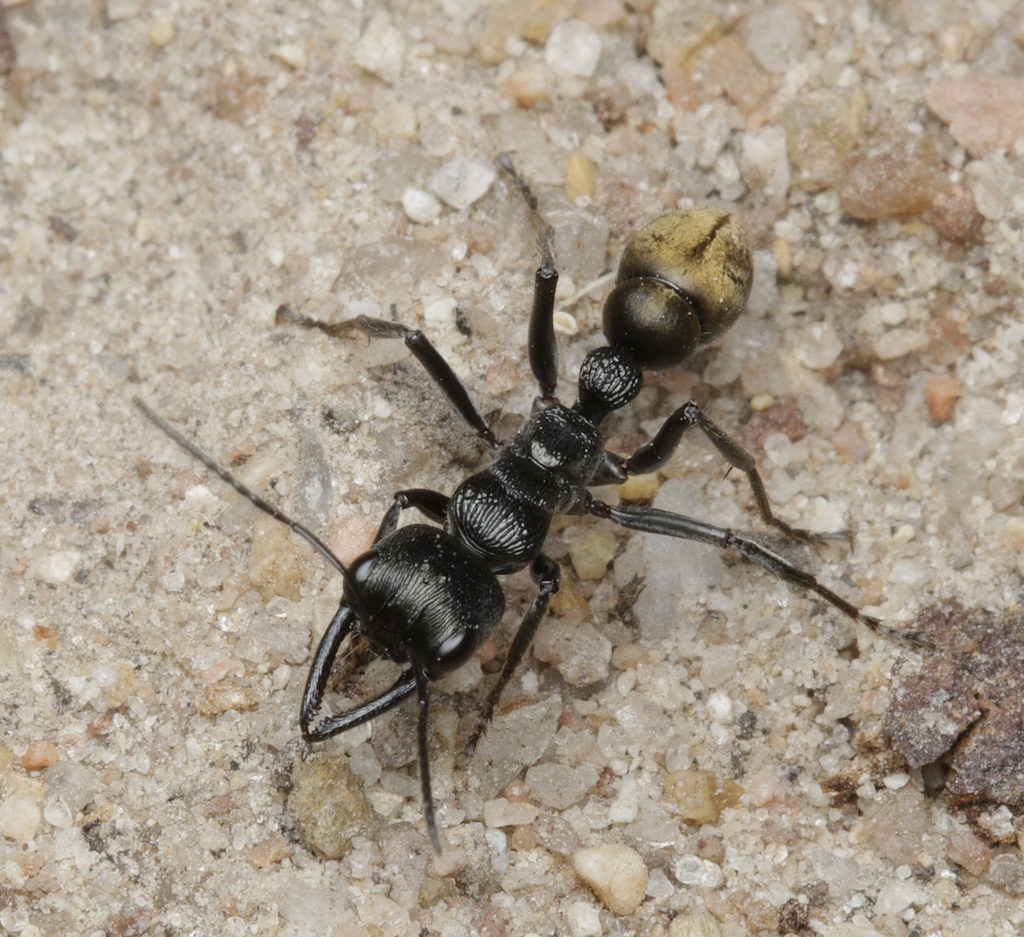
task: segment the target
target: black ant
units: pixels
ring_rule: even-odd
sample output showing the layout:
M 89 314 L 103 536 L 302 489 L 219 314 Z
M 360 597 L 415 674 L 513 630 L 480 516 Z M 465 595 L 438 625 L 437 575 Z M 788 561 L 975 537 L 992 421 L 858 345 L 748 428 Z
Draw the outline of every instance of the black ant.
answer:
M 440 851 L 430 780 L 427 740 L 429 683 L 465 664 L 503 617 L 506 602 L 498 578 L 528 567 L 539 588 L 514 637 L 499 677 L 488 696 L 466 749 L 471 752 L 490 721 L 502 693 L 528 649 L 560 583 L 560 566 L 542 551 L 550 524 L 556 515 L 594 515 L 632 529 L 730 548 L 781 578 L 818 595 L 849 617 L 876 628 L 879 624 L 804 571 L 744 534 L 671 512 L 643 506 L 611 505 L 593 497 L 588 487 L 621 483 L 632 475 L 654 472 L 672 456 L 687 428 L 698 427 L 731 467 L 747 474 L 762 521 L 790 537 L 810 543 L 825 539 L 788 525 L 774 516 L 752 457 L 690 401 L 670 415 L 654 438 L 627 458 L 605 450 L 600 425 L 607 415 L 634 400 L 643 385 L 643 371 L 673 367 L 729 328 L 746 305 L 753 276 L 751 254 L 732 215 L 715 207 L 671 212 L 651 222 L 629 242 L 618 268 L 617 284 L 604 303 L 603 330 L 609 345 L 588 353 L 579 371 L 577 403 L 567 407 L 556 398 L 557 352 L 553 323 L 556 283 L 552 229 L 539 212 L 534 194 L 504 154 L 498 161 L 528 205 L 542 260 L 536 272 L 528 345 L 529 363 L 540 390 L 533 412 L 510 442 L 502 442 L 481 416 L 455 372 L 421 332 L 397 323 L 363 316 L 332 324 L 298 315 L 285 305 L 277 308 L 276 321 L 344 337 L 357 330 L 372 338 L 402 339 L 464 421 L 494 454 L 492 465 L 463 481 L 451 496 L 422 488 L 398 492 L 380 525 L 371 549 L 346 566 L 311 532 L 257 495 L 137 399 L 137 406 L 149 420 L 261 510 L 290 527 L 325 557 L 344 578 L 343 597 L 313 657 L 301 704 L 300 727 L 306 742 L 321 741 L 368 721 L 414 693 L 418 701 L 418 752 L 426 828 L 434 849 Z M 331 669 L 343 641 L 353 632 L 362 635 L 376 654 L 408 666 L 388 690 L 351 710 L 318 718 Z M 432 523 L 398 527 L 400 512 L 413 507 Z

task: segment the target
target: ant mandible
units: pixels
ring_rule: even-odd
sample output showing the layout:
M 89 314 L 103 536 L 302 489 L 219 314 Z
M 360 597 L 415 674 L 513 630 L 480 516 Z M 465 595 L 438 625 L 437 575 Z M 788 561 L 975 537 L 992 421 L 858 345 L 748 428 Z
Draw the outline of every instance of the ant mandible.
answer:
M 753 276 L 751 255 L 735 219 L 725 210 L 706 207 L 668 213 L 648 224 L 628 243 L 603 311 L 603 332 L 609 344 L 588 353 L 579 371 L 577 403 L 566 407 L 555 395 L 558 366 L 553 321 L 557 280 L 551 227 L 538 211 L 537 200 L 506 154 L 498 162 L 527 203 L 542 259 L 536 272 L 528 341 L 529 364 L 540 391 L 534 410 L 510 442 L 502 442 L 481 415 L 453 369 L 420 331 L 392 322 L 364 316 L 330 324 L 278 307 L 275 320 L 343 338 L 356 330 L 371 338 L 402 339 L 458 413 L 494 454 L 492 465 L 462 481 L 451 496 L 422 488 L 397 492 L 369 550 L 346 566 L 315 534 L 257 495 L 138 399 L 135 404 L 150 421 L 258 508 L 292 529 L 328 560 L 344 579 L 343 595 L 314 655 L 301 702 L 300 727 L 306 742 L 319 742 L 366 722 L 415 693 L 418 701 L 417 743 L 425 823 L 434 850 L 441 852 L 430 779 L 427 739 L 430 682 L 465 665 L 502 618 L 506 603 L 498 578 L 528 567 L 539 588 L 513 639 L 499 677 L 488 695 L 466 751 L 472 751 L 491 719 L 503 691 L 525 655 L 560 583 L 560 566 L 542 551 L 552 519 L 559 515 L 593 515 L 634 530 L 692 540 L 735 551 L 779 577 L 819 596 L 849 617 L 876 628 L 878 624 L 805 571 L 744 534 L 672 512 L 644 506 L 611 505 L 593 497 L 588 487 L 623 483 L 629 476 L 654 472 L 672 456 L 687 428 L 698 427 L 730 466 L 747 475 L 762 521 L 794 539 L 813 542 L 823 538 L 788 525 L 774 515 L 752 457 L 690 401 L 672 412 L 653 439 L 626 458 L 606 450 L 600 426 L 607 415 L 633 401 L 643 386 L 643 372 L 675 366 L 730 327 L 746 304 Z M 363 636 L 375 654 L 407 666 L 390 689 L 350 710 L 318 718 L 332 666 L 344 640 L 353 633 Z M 432 523 L 397 526 L 401 512 L 412 507 Z

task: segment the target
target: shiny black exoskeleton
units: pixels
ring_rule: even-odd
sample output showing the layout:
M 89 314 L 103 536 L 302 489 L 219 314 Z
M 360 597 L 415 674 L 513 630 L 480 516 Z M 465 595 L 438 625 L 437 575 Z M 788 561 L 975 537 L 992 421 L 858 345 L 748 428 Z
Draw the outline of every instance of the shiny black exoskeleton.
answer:
M 605 450 L 600 426 L 607 415 L 634 400 L 643 385 L 643 372 L 677 365 L 732 324 L 748 299 L 752 277 L 751 255 L 731 214 L 712 208 L 673 212 L 652 222 L 630 242 L 619 266 L 617 284 L 604 305 L 603 330 L 609 344 L 590 353 L 580 367 L 577 402 L 568 407 L 556 399 L 557 353 L 553 324 L 556 282 L 551 230 L 538 211 L 534 197 L 506 157 L 501 164 L 528 204 L 541 251 L 529 331 L 529 361 L 540 390 L 535 409 L 511 442 L 502 443 L 480 415 L 459 379 L 422 333 L 396 323 L 364 317 L 330 325 L 279 307 L 277 321 L 344 337 L 357 330 L 373 338 L 402 338 L 459 414 L 494 453 L 492 465 L 463 481 L 450 497 L 424 488 L 398 492 L 384 517 L 371 549 L 346 567 L 316 536 L 246 487 L 142 403 L 136 402 L 148 419 L 248 499 L 303 537 L 331 562 L 346 581 L 341 602 L 316 651 L 303 696 L 299 723 L 306 741 L 323 740 L 361 724 L 416 692 L 419 704 L 418 745 L 426 827 L 434 848 L 440 850 L 430 783 L 427 741 L 428 683 L 464 664 L 501 620 L 506 605 L 498 577 L 529 567 L 539 590 L 516 633 L 497 682 L 489 694 L 467 747 L 472 748 L 492 717 L 501 694 L 525 654 L 559 584 L 559 566 L 542 552 L 550 524 L 557 514 L 595 515 L 629 528 L 731 548 L 780 577 L 817 594 L 846 615 L 872 625 L 878 624 L 805 572 L 747 536 L 684 516 L 644 506 L 612 506 L 594 498 L 588 489 L 656 470 L 672 456 L 686 428 L 697 426 L 731 466 L 747 474 L 762 520 L 786 534 L 804 540 L 819 539 L 775 519 L 752 458 L 689 401 L 670 415 L 654 438 L 627 458 Z M 375 653 L 407 666 L 388 691 L 350 710 L 319 718 L 329 674 L 343 641 L 353 632 L 363 636 Z M 402 510 L 413 507 L 430 522 L 397 527 Z

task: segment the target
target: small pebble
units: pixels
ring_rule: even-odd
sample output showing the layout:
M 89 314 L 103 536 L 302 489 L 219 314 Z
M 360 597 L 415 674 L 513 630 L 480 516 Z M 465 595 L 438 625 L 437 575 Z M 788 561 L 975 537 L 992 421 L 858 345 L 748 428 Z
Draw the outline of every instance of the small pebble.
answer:
M 748 134 L 744 141 L 741 153 L 740 164 L 744 181 L 749 188 L 759 191 L 767 198 L 780 206 L 784 203 L 790 187 L 790 171 L 787 153 L 785 132 L 779 127 L 767 127 L 755 133 Z
M 246 861 L 255 869 L 263 869 L 280 863 L 294 854 L 294 847 L 281 836 L 275 836 L 248 847 L 243 854 Z
M 506 79 L 498 84 L 502 93 L 511 98 L 520 108 L 533 108 L 540 102 L 548 100 L 550 96 L 550 72 L 545 69 L 538 63 L 528 63 L 519 67 Z
M 797 184 L 806 190 L 814 192 L 831 185 L 840 173 L 843 162 L 861 141 L 867 113 L 866 96 L 862 93 L 841 94 L 830 89 L 818 89 L 798 96 L 782 112 L 780 124 L 786 135 L 787 150 Z
M 751 55 L 766 71 L 784 75 L 795 63 L 805 61 L 808 44 L 800 14 L 786 5 L 775 4 L 753 11 L 745 23 L 745 39 Z
M 490 6 L 477 47 L 478 56 L 485 65 L 496 65 L 505 60 L 523 46 L 521 40 L 537 43 L 544 43 L 560 16 L 565 16 L 562 4 L 554 2 L 523 2 L 519 0 L 507 0 Z
M 674 61 L 666 61 L 662 68 L 662 78 L 665 88 L 666 97 L 676 110 L 686 113 L 694 113 L 701 104 L 700 93 L 692 75 L 685 67 Z
M 555 70 L 572 76 L 589 77 L 594 74 L 601 54 L 601 39 L 591 26 L 579 20 L 569 20 L 555 25 L 545 45 L 545 61 Z
M 0 802 L 0 836 L 13 841 L 27 844 L 33 840 L 42 817 L 40 808 L 35 802 L 25 797 L 12 796 Z
M 946 184 L 946 175 L 940 148 L 932 136 L 907 134 L 903 127 L 881 131 L 872 138 L 870 148 L 856 153 L 846 160 L 837 186 L 843 210 L 857 220 L 875 220 L 919 213 L 929 208 L 936 196 Z
M 649 501 L 654 499 L 660 486 L 660 479 L 658 473 L 653 473 L 632 476 L 618 487 L 619 496 L 624 501 Z
M 681 818 L 685 821 L 695 825 L 712 824 L 717 822 L 720 811 L 715 801 L 716 779 L 711 772 L 697 769 L 669 772 L 662 787 L 665 799 L 673 805 Z
M 34 578 L 47 582 L 58 584 L 67 583 L 72 577 L 82 561 L 81 552 L 74 550 L 60 550 L 34 561 L 29 569 L 29 574 Z
M 925 397 L 930 417 L 937 422 L 947 422 L 950 418 L 954 407 L 961 394 L 960 381 L 951 373 L 941 373 L 930 376 L 925 387 Z
M 564 810 L 583 799 L 597 784 L 600 778 L 598 770 L 593 765 L 585 764 L 575 768 L 555 763 L 545 763 L 530 767 L 526 773 L 525 779 L 533 798 L 542 805 L 557 810 Z
M 709 860 L 703 859 L 696 855 L 684 855 L 675 862 L 673 869 L 673 873 L 680 884 L 713 890 L 720 887 L 724 878 L 721 866 Z
M 998 149 L 1010 149 L 1021 135 L 1021 129 L 1024 125 L 1024 80 L 1006 75 L 968 74 L 957 78 L 938 80 L 925 91 L 925 104 L 942 120 L 948 124 L 951 135 L 975 157 L 980 157 Z
M 982 235 L 983 217 L 979 211 L 972 191 L 967 185 L 957 184 L 949 187 L 938 194 L 933 201 L 929 214 L 929 218 L 933 226 L 944 239 L 957 243 L 973 243 L 979 241 Z
M 31 742 L 22 758 L 21 763 L 23 768 L 28 771 L 38 771 L 56 764 L 59 759 L 58 750 L 52 742 L 47 741 Z
M 993 850 L 970 830 L 965 827 L 953 829 L 949 836 L 946 849 L 946 855 L 953 862 L 961 866 L 969 873 L 973 875 L 981 875 L 986 871 L 993 857 Z
M 648 653 L 642 645 L 634 643 L 627 643 L 616 646 L 612 655 L 612 663 L 618 670 L 627 670 L 634 669 L 640 664 L 648 661 Z
M 162 14 L 153 19 L 150 23 L 148 35 L 148 39 L 151 45 L 157 48 L 163 48 L 173 41 L 175 34 L 175 21 L 172 14 Z
M 474 756 L 469 762 L 468 770 L 484 790 L 501 789 L 525 767 L 536 763 L 548 748 L 555 733 L 562 708 L 559 700 L 546 699 L 532 705 L 520 706 L 498 714 L 480 741 Z
M 721 937 L 722 931 L 718 922 L 708 911 L 699 911 L 677 917 L 671 924 L 668 932 L 670 937 Z
M 639 789 L 635 778 L 630 775 L 622 779 L 619 791 L 614 801 L 610 804 L 608 814 L 609 821 L 614 824 L 629 823 L 634 822 L 639 814 Z
M 656 63 L 663 64 L 668 62 L 685 63 L 723 31 L 723 25 L 707 4 L 691 3 L 657 2 L 653 7 L 651 21 L 647 31 L 647 52 Z
M 565 170 L 565 191 L 566 197 L 571 204 L 582 198 L 592 198 L 595 191 L 597 171 L 594 163 L 590 158 L 580 151 L 575 151 L 566 159 Z
M 843 344 L 831 323 L 815 323 L 806 329 L 795 348 L 794 353 L 798 361 L 806 367 L 815 370 L 820 370 L 830 367 L 843 351 Z
M 299 45 L 292 43 L 287 43 L 276 47 L 271 50 L 271 54 L 280 61 L 294 70 L 301 70 L 305 68 L 307 64 L 307 58 L 305 52 Z
M 597 631 L 589 622 L 578 623 L 574 621 L 552 619 L 544 624 L 534 641 L 533 652 L 537 658 L 555 667 L 566 682 L 573 686 L 587 686 L 605 679 L 608 674 L 612 651 L 611 642 Z
M 483 807 L 483 815 L 485 826 L 492 828 L 529 825 L 535 821 L 540 809 L 537 805 L 526 802 L 511 802 L 502 796 L 486 801 Z
M 419 188 L 411 187 L 404 192 L 401 200 L 403 209 L 410 220 L 418 224 L 430 224 L 438 218 L 441 212 L 441 202 L 432 194 Z
M 598 580 L 603 577 L 608 566 L 613 560 L 618 549 L 619 541 L 613 532 L 606 527 L 596 526 L 580 527 L 574 531 L 569 544 L 569 555 L 574 569 L 581 580 Z
M 771 80 L 750 56 L 747 50 L 735 36 L 726 36 L 712 48 L 708 56 L 707 65 L 710 77 L 721 86 L 728 97 L 745 115 L 756 111 L 771 90 Z
M 400 100 L 384 107 L 377 113 L 372 122 L 372 126 L 378 137 L 380 143 L 386 146 L 400 145 L 415 138 L 419 127 L 418 113 L 410 102 L 405 100 Z
M 393 900 L 380 894 L 370 894 L 359 907 L 360 920 L 367 926 L 368 933 L 384 935 L 384 937 L 396 937 L 410 933 L 412 920 L 409 911 Z
M 598 909 L 586 902 L 573 902 L 566 911 L 566 918 L 572 937 L 599 937 L 603 933 Z
M 553 323 L 556 333 L 564 335 L 573 336 L 577 334 L 579 330 L 579 324 L 575 317 L 571 314 L 563 310 L 556 310 L 553 316 Z
M 891 878 L 882 885 L 876 899 L 875 910 L 878 915 L 899 915 L 915 904 L 925 904 L 928 900 L 928 894 L 923 888 L 912 881 L 904 881 L 895 878 Z
M 717 692 L 711 694 L 708 699 L 707 708 L 707 715 L 715 722 L 722 725 L 731 724 L 734 720 L 732 702 L 727 693 Z
M 580 878 L 589 885 L 596 895 L 610 910 L 619 915 L 628 915 L 634 913 L 644 899 L 648 878 L 648 873 L 642 858 L 634 849 L 620 844 L 609 843 L 604 845 L 581 849 L 573 855 L 573 866 Z
M 315 761 L 294 760 L 292 768 L 292 787 L 288 795 L 287 806 L 302 842 L 321 856 L 331 859 L 341 858 L 350 851 L 352 838 L 356 836 L 373 836 L 380 824 L 379 818 L 367 800 L 362 780 L 352 773 L 345 759 L 339 756 L 327 756 Z
M 133 18 L 140 14 L 141 10 L 141 5 L 139 0 L 108 0 L 105 6 L 106 18 L 111 22 L 118 22 L 128 20 Z
M 71 827 L 73 820 L 73 816 L 69 806 L 61 797 L 46 801 L 43 811 L 43 819 L 52 826 L 58 829 L 67 829 Z
M 929 338 L 924 330 L 912 328 L 896 328 L 888 331 L 873 342 L 872 349 L 877 358 L 882 361 L 889 361 L 909 355 L 922 350 L 928 346 Z
M 253 689 L 228 680 L 224 680 L 211 686 L 206 687 L 195 697 L 194 704 L 197 713 L 204 715 L 215 715 L 232 710 L 239 711 L 250 711 L 256 709 L 260 701 L 259 694 Z
M 496 178 L 497 171 L 491 162 L 475 158 L 457 158 L 445 164 L 433 174 L 429 182 L 429 189 L 444 202 L 458 210 L 465 210 L 484 195 Z
M 880 791 L 864 809 L 860 823 L 864 842 L 881 858 L 896 864 L 913 865 L 920 854 L 928 829 L 928 804 L 924 796 L 909 785 L 898 792 Z
M 389 84 L 394 84 L 401 75 L 405 51 L 405 40 L 400 30 L 393 25 L 386 14 L 379 12 L 372 16 L 354 51 L 354 58 L 357 65 Z

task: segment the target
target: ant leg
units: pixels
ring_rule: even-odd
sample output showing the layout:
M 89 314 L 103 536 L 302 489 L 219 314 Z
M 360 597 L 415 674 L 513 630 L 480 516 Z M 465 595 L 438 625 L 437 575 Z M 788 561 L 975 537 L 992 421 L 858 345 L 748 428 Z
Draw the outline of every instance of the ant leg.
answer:
M 507 654 L 499 679 L 489 694 L 475 728 L 466 745 L 466 753 L 473 753 L 481 736 L 492 719 L 494 711 L 502 693 L 531 645 L 539 625 L 546 613 L 552 596 L 558 591 L 560 580 L 560 568 L 557 562 L 540 553 L 534 560 L 531 567 L 531 574 L 539 586 L 538 593 L 519 627 Z
M 600 501 L 592 501 L 588 507 L 589 513 L 612 521 L 626 528 L 705 543 L 724 549 L 734 549 L 743 557 L 760 565 L 776 576 L 807 591 L 815 593 L 849 617 L 874 629 L 881 627 L 878 620 L 863 613 L 850 603 L 823 585 L 810 573 L 794 565 L 780 555 L 744 535 L 682 515 L 652 508 L 621 506 L 612 506 Z
M 427 718 L 429 701 L 426 676 L 418 666 L 406 670 L 390 688 L 378 696 L 346 712 L 333 715 L 314 726 L 314 721 L 321 704 L 330 670 L 342 641 L 351 633 L 356 616 L 351 606 L 343 600 L 318 647 L 307 681 L 303 697 L 300 724 L 304 740 L 308 742 L 322 741 L 362 724 L 395 706 L 415 691 L 418 696 L 420 706 L 417 736 L 420 774 L 426 826 L 431 843 L 435 851 L 440 854 L 441 848 L 436 826 L 429 767 L 429 753 L 427 743 Z
M 429 519 L 439 524 L 444 523 L 450 497 L 438 492 L 426 489 L 409 489 L 395 493 L 393 503 L 386 513 L 374 538 L 375 545 L 396 530 L 400 511 L 415 507 Z
M 366 316 L 359 316 L 342 322 L 330 323 L 297 314 L 288 305 L 280 305 L 275 314 L 277 324 L 292 324 L 302 328 L 319 330 L 331 337 L 343 337 L 354 331 L 359 331 L 371 338 L 402 339 L 462 418 L 491 449 L 500 445 L 497 436 L 479 413 L 465 388 L 450 366 L 422 332 L 397 323 Z
M 429 764 L 428 733 L 428 716 L 429 706 L 428 677 L 421 667 L 417 666 L 413 670 L 419 706 L 419 714 L 417 724 L 417 736 L 418 758 L 425 823 L 431 844 L 435 852 L 440 855 L 442 851 L 436 823 Z
M 670 458 L 678 446 L 684 432 L 690 427 L 696 425 L 731 467 L 743 472 L 747 476 L 760 514 L 764 522 L 795 539 L 807 542 L 822 542 L 830 537 L 791 526 L 774 515 L 768 497 L 752 456 L 713 421 L 703 413 L 697 404 L 691 401 L 680 407 L 667 418 L 655 438 L 638 448 L 636 452 L 620 464 L 627 475 L 645 474 L 656 470 Z
M 533 304 L 528 333 L 528 352 L 531 369 L 539 385 L 542 400 L 547 404 L 554 403 L 558 369 L 557 345 L 554 332 L 553 319 L 558 274 L 555 266 L 553 229 L 539 212 L 537 199 L 525 180 L 516 169 L 508 153 L 503 153 L 498 156 L 498 163 L 509 177 L 526 203 L 536 232 L 540 263 L 535 275 Z

